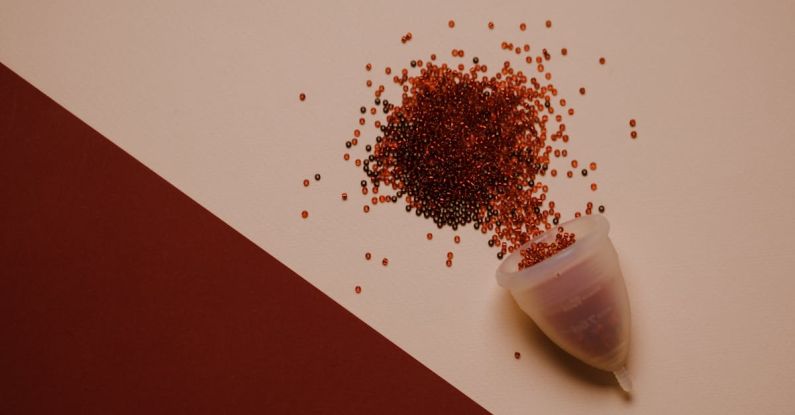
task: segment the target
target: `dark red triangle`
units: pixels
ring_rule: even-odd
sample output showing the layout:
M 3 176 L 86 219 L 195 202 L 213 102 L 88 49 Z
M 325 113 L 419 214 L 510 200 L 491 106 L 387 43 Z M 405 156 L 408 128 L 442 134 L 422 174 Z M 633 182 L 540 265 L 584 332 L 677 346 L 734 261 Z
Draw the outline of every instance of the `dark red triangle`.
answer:
M 484 413 L 484 409 L 171 185 L 5 67 L 0 66 L 0 413 L 371 413 Z

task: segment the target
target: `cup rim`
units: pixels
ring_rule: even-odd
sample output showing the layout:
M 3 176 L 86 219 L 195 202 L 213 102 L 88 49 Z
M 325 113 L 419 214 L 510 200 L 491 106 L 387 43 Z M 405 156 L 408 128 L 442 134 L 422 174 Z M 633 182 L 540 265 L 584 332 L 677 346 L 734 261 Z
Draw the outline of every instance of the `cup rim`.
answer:
M 559 274 L 577 263 L 592 251 L 591 247 L 606 239 L 609 231 L 609 223 L 603 215 L 585 215 L 558 225 L 568 232 L 574 232 L 576 239 L 575 243 L 538 263 L 522 270 L 518 270 L 518 265 L 522 258 L 520 253 L 532 243 L 549 238 L 553 238 L 557 231 L 557 226 L 537 236 L 520 247 L 503 260 L 496 271 L 496 278 L 499 285 L 510 290 L 531 288 Z

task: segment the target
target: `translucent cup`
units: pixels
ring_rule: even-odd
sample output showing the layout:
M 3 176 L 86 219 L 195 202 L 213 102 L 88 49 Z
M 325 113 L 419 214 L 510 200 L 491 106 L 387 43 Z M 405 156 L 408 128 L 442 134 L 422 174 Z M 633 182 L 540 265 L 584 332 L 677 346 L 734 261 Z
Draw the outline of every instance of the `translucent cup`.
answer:
M 591 366 L 614 373 L 621 388 L 628 392 L 631 390 L 631 381 L 625 366 L 629 347 L 630 312 L 627 292 L 615 249 L 608 236 L 609 224 L 602 215 L 586 215 L 561 225 L 565 231 L 574 233 L 577 242 L 541 262 L 520 271 L 518 265 L 522 258 L 520 251 L 515 251 L 504 260 L 496 272 L 496 277 L 499 285 L 509 290 L 519 306 L 551 340 L 564 350 Z M 554 241 L 557 230 L 553 229 L 536 237 L 532 242 L 549 242 Z M 530 242 L 520 249 L 528 247 Z

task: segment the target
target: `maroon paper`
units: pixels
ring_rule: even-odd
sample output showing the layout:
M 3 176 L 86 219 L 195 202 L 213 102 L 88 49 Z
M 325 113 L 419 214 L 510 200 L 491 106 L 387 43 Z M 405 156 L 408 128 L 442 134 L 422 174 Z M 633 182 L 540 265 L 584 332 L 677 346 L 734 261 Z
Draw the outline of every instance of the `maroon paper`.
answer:
M 0 413 L 329 413 L 484 413 L 484 409 L 248 240 L 8 69 L 0 64 Z

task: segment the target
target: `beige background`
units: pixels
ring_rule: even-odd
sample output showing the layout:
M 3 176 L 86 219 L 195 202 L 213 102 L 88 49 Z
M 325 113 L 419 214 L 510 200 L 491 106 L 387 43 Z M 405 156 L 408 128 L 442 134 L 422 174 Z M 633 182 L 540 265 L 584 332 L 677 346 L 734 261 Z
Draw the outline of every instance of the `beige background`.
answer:
M 324 3 L 147 1 L 141 2 L 0 0 L 0 60 L 272 254 L 488 409 L 500 413 L 791 413 L 795 407 L 794 302 L 793 210 L 795 63 L 794 2 L 581 2 L 459 2 L 428 5 L 425 1 Z M 411 58 L 462 47 L 491 65 L 501 63 L 500 40 L 529 40 L 535 47 L 570 48 L 570 57 L 551 62 L 556 84 L 578 110 L 569 126 L 577 159 L 599 161 L 597 194 L 586 193 L 584 182 L 556 187 L 559 206 L 604 202 L 631 296 L 634 335 L 629 366 L 637 388 L 632 400 L 625 400 L 609 378 L 583 367 L 551 348 L 492 279 L 496 263 L 482 236 L 467 228 L 460 246 L 452 245 L 452 231 L 439 232 L 395 206 L 361 215 L 361 199 L 339 203 L 339 192 L 356 193 L 359 173 L 341 161 L 342 143 L 355 127 L 358 107 L 370 97 L 363 86 L 365 62 L 396 67 Z M 366 249 L 392 260 L 388 268 L 362 260 Z M 638 118 L 640 138 L 634 143 L 627 137 L 629 117 Z M 324 179 L 305 190 L 300 182 L 318 171 Z M 456 266 L 446 270 L 443 254 L 455 247 Z M 415 39 L 403 47 L 398 38 L 409 30 Z M 494 33 L 484 29 L 488 19 L 498 23 Z M 522 36 L 516 28 L 521 20 L 530 26 Z M 574 93 L 581 84 L 589 89 L 585 98 Z M 455 32 L 445 28 L 450 17 L 458 22 Z M 301 209 L 311 210 L 310 221 L 299 219 Z M 299 90 L 310 95 L 305 104 L 297 101 Z M 594 63 L 601 54 L 609 60 L 603 68 Z M 547 17 L 554 21 L 553 31 L 542 28 Z M 357 283 L 365 287 L 362 296 L 352 294 Z M 433 243 L 423 239 L 429 229 L 436 234 Z

